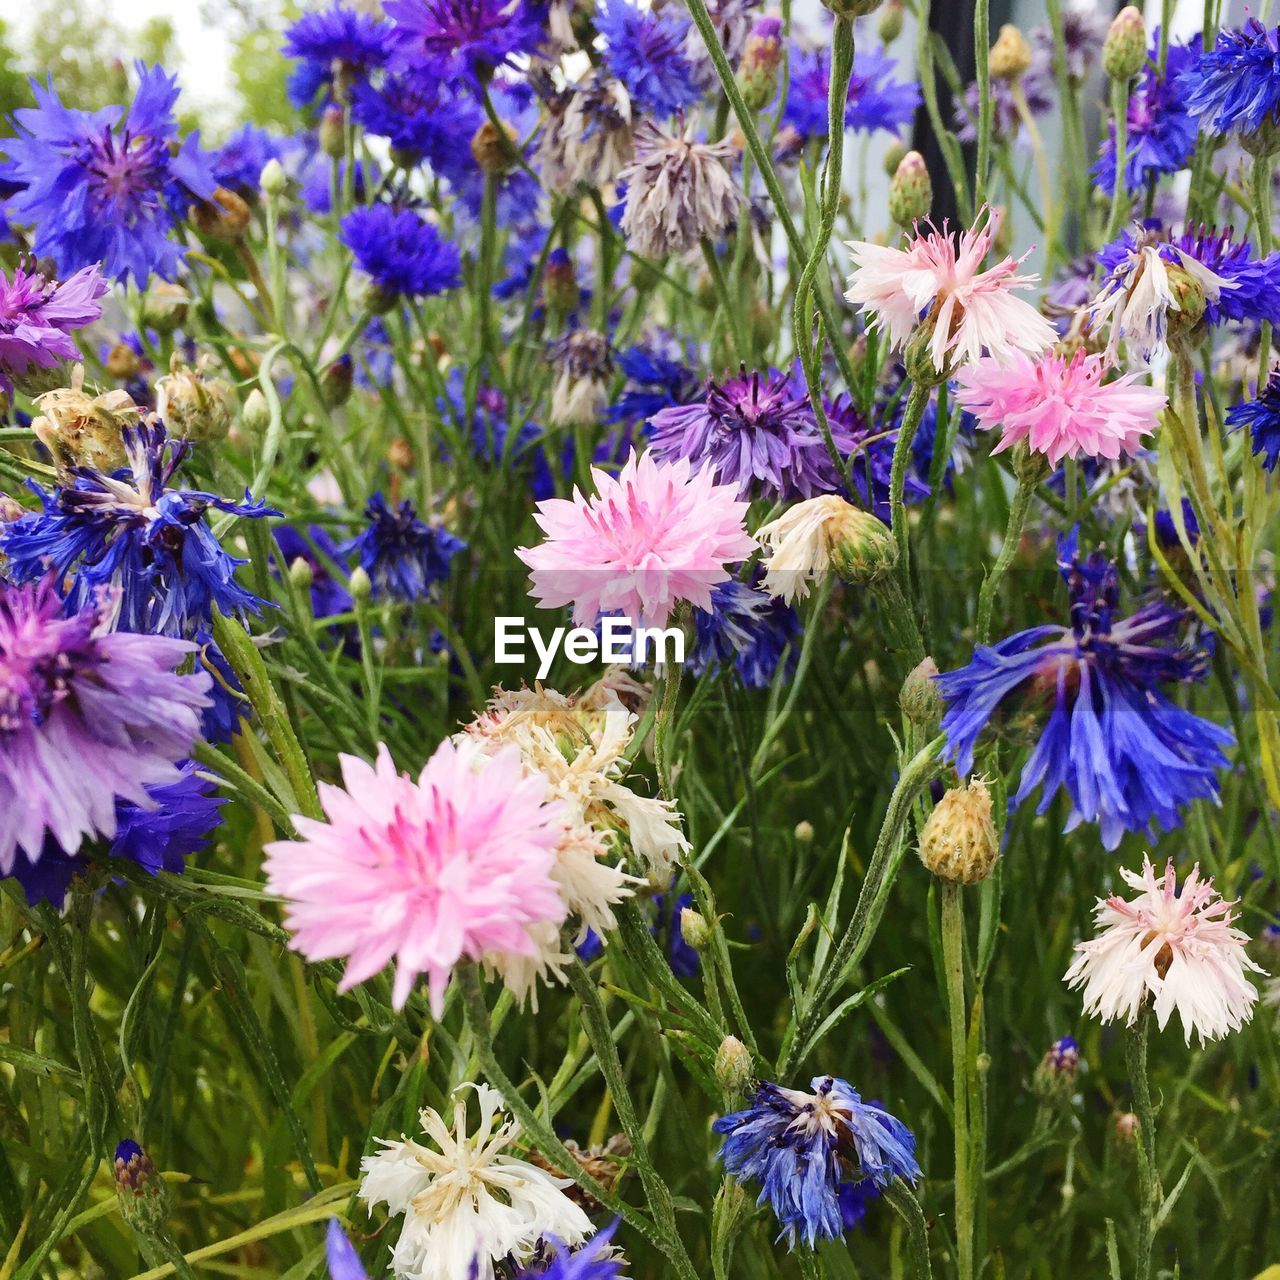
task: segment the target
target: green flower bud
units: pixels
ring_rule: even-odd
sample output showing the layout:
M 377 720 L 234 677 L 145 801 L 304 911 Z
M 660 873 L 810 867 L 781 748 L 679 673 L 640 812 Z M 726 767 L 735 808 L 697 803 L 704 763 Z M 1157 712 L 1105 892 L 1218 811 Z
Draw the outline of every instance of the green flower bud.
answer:
M 373 586 L 370 576 L 362 566 L 357 566 L 351 573 L 348 583 L 348 589 L 353 599 L 358 603 L 362 603 L 368 600 L 372 594 Z
M 314 582 L 314 570 L 311 564 L 304 557 L 300 556 L 294 559 L 289 567 L 289 575 L 290 583 L 297 589 L 301 591 L 308 591 Z
M 1076 1041 L 1070 1037 L 1063 1037 L 1051 1045 L 1036 1069 L 1032 1083 L 1033 1092 L 1038 1100 L 1048 1105 L 1065 1106 L 1069 1104 L 1075 1090 L 1079 1061 L 1079 1050 Z
M 331 158 L 338 159 L 344 156 L 346 147 L 345 130 L 345 114 L 341 107 L 331 104 L 323 112 L 318 129 L 319 142 L 321 151 Z
M 735 1037 L 729 1035 L 722 1042 L 717 1051 L 714 1068 L 716 1080 L 725 1091 L 732 1093 L 742 1092 L 752 1077 L 752 1065 L 751 1056 L 745 1045 Z
M 933 191 L 930 176 L 922 155 L 917 151 L 909 151 L 902 158 L 891 181 L 889 199 L 889 212 L 895 223 L 904 229 L 912 226 L 916 221 L 927 217 L 932 207 Z
M 815 837 L 815 830 L 812 823 L 807 820 L 802 820 L 796 824 L 793 834 L 795 841 L 799 844 L 806 845 L 812 843 Z
M 162 333 L 171 333 L 186 321 L 190 303 L 190 296 L 181 286 L 161 281 L 150 286 L 143 300 L 143 318 L 145 325 Z
M 684 907 L 679 914 L 679 925 L 682 938 L 687 945 L 700 954 L 705 953 L 711 945 L 711 930 L 701 913 L 691 907 Z
M 908 675 L 899 694 L 899 705 L 904 715 L 909 722 L 925 730 L 927 734 L 932 735 L 940 722 L 945 705 L 935 678 L 938 674 L 938 667 L 932 657 L 926 657 Z
M 904 24 L 904 7 L 900 0 L 889 0 L 881 10 L 877 26 L 877 33 L 882 43 L 886 46 L 893 43 L 902 32 Z
M 1032 59 L 1032 51 L 1026 39 L 1016 26 L 1006 23 L 1001 27 L 995 44 L 991 47 L 988 63 L 991 75 L 996 78 L 1011 83 L 1021 79 L 1030 67 Z
M 1113 80 L 1128 81 L 1138 74 L 1146 62 L 1148 39 L 1142 14 L 1137 7 L 1130 5 L 1121 10 L 1112 22 L 1103 46 L 1102 61 L 1105 74 Z
M 824 5 L 834 14 L 838 17 L 853 20 L 870 14 L 880 7 L 882 0 L 823 0 Z
M 746 39 L 738 70 L 738 84 L 746 105 L 753 111 L 763 110 L 773 99 L 777 90 L 777 78 L 783 55 L 780 19 L 770 14 L 757 19 Z
M 124 1140 L 117 1147 L 114 1159 L 114 1173 L 118 1203 L 122 1218 L 134 1230 L 145 1237 L 154 1237 L 162 1230 L 170 1212 L 170 1200 L 168 1190 L 153 1162 L 139 1144 L 131 1140 Z
M 887 146 L 883 156 L 883 169 L 887 176 L 893 178 L 904 158 L 908 153 L 909 149 L 905 143 L 895 138 Z
M 265 396 L 259 387 L 254 387 L 247 396 L 241 411 L 241 421 L 245 431 L 252 435 L 256 436 L 265 432 L 270 423 L 271 411 Z
M 272 157 L 262 169 L 259 179 L 259 187 L 265 197 L 272 198 L 278 198 L 284 194 L 288 185 L 288 176 L 282 164 L 276 159 Z
M 920 834 L 919 853 L 923 864 L 939 879 L 959 884 L 973 884 L 984 880 L 993 869 L 999 853 L 999 841 L 992 815 L 992 804 L 989 790 L 980 778 L 972 778 L 967 788 L 950 789 L 933 810 Z
M 350 355 L 345 355 L 329 363 L 319 377 L 320 390 L 325 404 L 328 408 L 338 408 L 345 404 L 350 397 L 352 391 L 354 378 L 354 366 Z

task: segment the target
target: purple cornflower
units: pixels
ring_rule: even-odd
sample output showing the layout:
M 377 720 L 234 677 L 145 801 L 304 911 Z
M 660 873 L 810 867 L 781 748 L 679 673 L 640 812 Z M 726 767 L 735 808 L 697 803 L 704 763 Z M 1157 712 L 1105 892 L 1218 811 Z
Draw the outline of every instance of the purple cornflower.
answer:
M 375 595 L 408 602 L 427 597 L 435 584 L 445 581 L 450 573 L 450 560 L 467 545 L 441 526 L 429 526 L 419 519 L 411 503 L 407 499 L 393 512 L 380 492 L 369 499 L 366 511 L 369 527 L 340 549 L 345 553 L 355 551 L 360 565 L 370 577 Z
M 442 237 L 434 226 L 413 210 L 380 204 L 353 210 L 342 219 L 341 240 L 352 251 L 357 265 L 373 282 L 383 303 L 389 306 L 400 296 L 415 298 L 438 294 L 461 284 L 461 262 L 457 248 Z
M 732 667 L 745 688 L 764 689 L 772 686 L 781 665 L 783 682 L 790 680 L 798 658 L 798 641 L 803 629 L 798 615 L 791 606 L 756 589 L 753 585 L 733 579 L 712 589 L 711 611 L 694 610 L 695 636 L 687 666 L 694 677 Z
M 343 1231 L 339 1218 L 330 1218 L 326 1236 L 326 1256 L 330 1280 L 368 1280 L 367 1273 L 363 1267 L 354 1247 Z
M 1197 62 L 1201 42 L 1198 37 L 1189 44 L 1169 43 L 1165 77 L 1159 76 L 1157 48 L 1153 46 L 1141 82 L 1130 95 L 1127 119 L 1125 190 L 1131 192 L 1140 191 L 1161 176 L 1174 173 L 1186 167 L 1194 150 L 1197 133 L 1196 123 L 1187 109 L 1187 95 L 1181 81 L 1182 74 Z M 1099 157 L 1092 171 L 1097 186 L 1109 195 L 1114 192 L 1117 164 L 1114 120 L 1099 150 Z
M 611 1248 L 612 1239 L 618 1225 L 618 1218 L 575 1251 L 554 1240 L 550 1242 L 552 1254 L 549 1258 L 543 1258 L 517 1273 L 516 1280 L 621 1280 L 623 1260 L 614 1254 Z
M 0 528 L 0 549 L 7 558 L 9 574 L 17 581 L 34 580 L 52 570 L 60 584 L 69 578 L 68 604 L 78 611 L 103 597 L 113 625 L 125 631 L 188 637 L 211 622 L 214 605 L 223 613 L 259 612 L 264 602 L 235 582 L 235 569 L 247 561 L 230 556 L 220 545 L 203 518 L 209 508 L 251 518 L 280 514 L 247 496 L 243 504 L 204 492 L 171 487 L 171 481 L 190 446 L 169 439 L 162 423 L 154 420 L 122 431 L 128 467 L 109 476 L 87 467 L 68 468 L 69 483 L 50 494 L 33 484 L 44 507 Z
M 766 496 L 776 499 L 807 498 L 838 491 L 842 485 L 804 391 L 798 390 L 789 375 L 776 370 L 748 372 L 744 365 L 739 375 L 721 380 L 708 379 L 704 400 L 662 409 L 653 416 L 650 450 L 660 462 L 687 457 L 695 469 L 710 468 L 718 484 L 737 484 L 740 496 Z M 834 441 L 842 456 L 848 453 L 853 443 L 841 433 Z
M 279 524 L 272 529 L 277 546 L 280 560 L 286 570 L 298 560 L 302 560 L 311 571 L 310 597 L 313 617 L 319 619 L 347 613 L 353 608 L 352 597 L 335 575 L 335 569 L 345 568 L 345 560 L 337 544 L 322 526 L 311 524 L 304 532 L 287 524 Z
M 318 150 L 306 160 L 300 176 L 303 202 L 310 212 L 320 215 L 331 213 L 334 176 L 333 160 Z M 369 192 L 379 182 L 380 174 L 378 166 L 372 162 L 355 161 L 351 172 L 352 196 L 355 203 L 364 204 Z M 340 188 L 345 188 L 347 164 L 346 159 L 338 161 L 337 180 Z
M 883 424 L 874 426 L 867 420 L 847 393 L 841 393 L 833 399 L 823 399 L 824 407 L 833 436 L 843 456 L 848 456 L 850 478 L 862 506 L 888 523 L 890 513 L 890 485 L 893 455 L 898 433 L 896 428 Z M 929 497 L 929 487 L 910 467 L 904 477 L 904 500 L 910 504 Z M 931 402 L 917 431 L 916 446 L 928 429 L 936 423 L 936 400 Z M 892 406 L 891 417 L 900 422 L 905 405 L 905 396 L 899 396 Z
M 197 131 L 180 144 L 173 109 L 178 97 L 177 83 L 160 68 L 138 64 L 138 90 L 127 112 L 116 105 L 92 112 L 65 107 L 53 88 L 31 83 L 38 107 L 17 110 L 13 115 L 22 132 L 0 143 L 9 158 L 7 176 L 25 185 L 8 202 L 9 217 L 32 226 L 34 253 L 51 256 L 63 277 L 100 261 L 109 277 L 122 281 L 129 277 L 142 289 L 151 273 L 173 280 L 185 251 L 171 231 L 194 199 L 210 199 L 216 188 L 213 157 L 201 150 Z
M 486 83 L 499 67 L 514 66 L 516 55 L 535 53 L 544 38 L 540 9 L 524 0 L 384 0 L 384 12 L 393 21 L 392 42 L 393 60 L 397 68 L 430 75 L 446 82 L 468 75 L 477 86 Z
M 291 73 L 288 83 L 288 97 L 293 106 L 303 108 L 310 106 L 322 91 L 326 99 L 336 98 L 346 102 L 353 87 L 366 81 L 371 71 L 385 64 L 389 49 L 390 28 L 387 23 L 335 0 L 328 9 L 306 13 L 286 28 L 283 54 L 298 63 Z
M 279 142 L 263 129 L 251 124 L 245 124 L 226 141 L 215 154 L 214 171 L 218 185 L 250 198 L 257 196 L 262 170 L 270 160 L 280 158 L 281 152 Z
M 356 122 L 370 135 L 386 138 L 397 160 L 413 162 L 424 159 L 436 170 L 447 175 L 474 164 L 470 151 L 471 139 L 483 117 L 474 102 L 442 92 L 439 85 L 410 74 L 387 76 L 377 88 L 369 83 L 359 83 L 353 91 L 352 114 Z
M 1178 88 L 1184 96 L 1187 108 L 1207 132 L 1222 135 L 1237 132 L 1247 135 L 1278 122 L 1280 114 L 1280 28 L 1269 30 L 1256 18 L 1250 18 L 1241 29 L 1220 31 L 1213 49 L 1205 53 L 1182 74 Z
M 881 48 L 860 46 L 856 50 L 845 115 L 846 126 L 851 129 L 871 132 L 880 129 L 897 134 L 910 125 L 921 100 L 918 83 L 895 80 L 896 62 Z M 825 50 L 808 51 L 796 50 L 791 53 L 789 86 L 783 121 L 804 138 L 826 138 L 828 130 L 828 101 L 830 78 L 830 53 Z
M 682 353 L 675 344 L 650 341 L 627 348 L 616 356 L 616 365 L 627 378 L 622 390 L 603 416 L 608 423 L 637 423 L 647 428 L 655 414 L 664 409 L 697 401 L 704 391 L 700 380 L 682 357 L 690 353 Z
M 602 0 L 595 15 L 596 28 L 605 40 L 604 60 L 611 73 L 626 89 L 635 107 L 662 121 L 697 104 L 703 93 L 700 71 L 684 54 L 690 23 L 671 9 L 642 11 L 627 0 Z
M 1223 750 L 1235 741 L 1228 731 L 1175 705 L 1161 686 L 1202 680 L 1207 665 L 1206 651 L 1179 644 L 1175 635 L 1186 615 L 1157 599 L 1126 618 L 1116 619 L 1119 598 L 1117 570 L 1101 551 L 1079 558 L 1074 529 L 1059 548 L 1059 565 L 1070 592 L 1070 627 L 1045 625 L 1015 634 L 991 646 L 979 645 L 967 666 L 937 677 L 947 708 L 941 725 L 948 741 L 944 754 L 963 776 L 972 771 L 975 743 L 999 706 L 1019 687 L 1030 681 L 1034 691 L 1053 699 L 1051 714 L 1022 773 L 1014 806 L 1042 787 L 1038 813 L 1044 813 L 1061 787 L 1072 801 L 1066 831 L 1086 822 L 1098 822 L 1103 846 L 1114 850 L 1125 831 L 1153 833 L 1156 828 L 1173 829 L 1181 824 L 1180 808 L 1197 798 L 1217 799 L 1217 770 L 1228 763 Z
M 1083 82 L 1099 59 L 1108 29 L 1107 18 L 1100 12 L 1066 7 L 1062 12 L 1062 28 L 1068 77 L 1078 83 Z M 1055 42 L 1053 29 L 1046 25 L 1035 27 L 1030 33 L 1030 41 L 1036 56 L 1035 66 L 1051 67 Z
M 195 647 L 186 641 L 108 631 L 105 611 L 96 605 L 67 614 L 51 580 L 25 586 L 0 585 L 0 874 L 11 875 L 20 850 L 32 864 L 38 861 L 49 837 L 65 851 L 78 850 L 83 838 L 118 834 L 117 800 L 148 808 L 153 802 L 147 788 L 176 784 L 183 776 L 177 762 L 186 758 L 199 735 L 200 709 L 206 705 L 210 678 L 205 672 L 180 677 L 174 671 Z
M 11 389 L 14 374 L 20 376 L 32 368 L 52 369 L 61 361 L 79 359 L 79 351 L 70 333 L 99 319 L 102 308 L 98 301 L 108 290 L 96 264 L 81 269 L 64 282 L 50 281 L 32 266 L 17 265 L 10 280 L 0 269 L 0 391 Z
M 993 78 L 990 85 L 992 108 L 992 138 L 998 142 L 1018 139 L 1022 130 L 1022 118 L 1008 82 L 1002 79 Z M 1055 107 L 1047 58 L 1037 49 L 1031 69 L 1020 80 L 1031 116 L 1045 115 Z M 980 101 L 980 91 L 976 81 L 968 84 L 961 100 L 955 104 L 953 114 L 957 136 L 966 143 L 976 142 Z
M 1276 368 L 1255 399 L 1231 406 L 1226 413 L 1226 425 L 1232 429 L 1249 428 L 1253 454 L 1261 456 L 1263 468 L 1272 472 L 1280 461 L 1280 368 Z
M 818 1240 L 839 1238 L 847 1228 L 846 1211 L 855 1222 L 859 1216 L 841 1188 L 867 1180 L 881 1190 L 897 1178 L 913 1183 L 922 1176 L 915 1155 L 915 1139 L 903 1123 L 875 1103 L 865 1102 L 847 1081 L 830 1075 L 812 1079 L 810 1092 L 785 1088 L 772 1082 L 762 1082 L 753 1093 L 749 1107 L 716 1120 L 712 1129 L 726 1137 L 719 1155 L 729 1173 L 739 1180 L 754 1178 L 762 1184 L 758 1204 L 769 1203 L 793 1249 L 799 1239 L 812 1248 Z
M 195 765 L 188 761 L 178 765 L 181 776 L 177 782 L 147 787 L 150 802 L 144 807 L 126 799 L 116 801 L 116 833 L 106 853 L 113 858 L 128 858 L 152 876 L 160 871 L 182 874 L 186 857 L 207 847 L 209 834 L 221 821 L 219 809 L 226 802 L 214 794 L 215 784 L 197 773 Z M 18 881 L 30 906 L 44 900 L 61 909 L 72 880 L 90 864 L 75 851 L 67 852 L 50 836 L 35 861 L 20 850 L 11 874 Z

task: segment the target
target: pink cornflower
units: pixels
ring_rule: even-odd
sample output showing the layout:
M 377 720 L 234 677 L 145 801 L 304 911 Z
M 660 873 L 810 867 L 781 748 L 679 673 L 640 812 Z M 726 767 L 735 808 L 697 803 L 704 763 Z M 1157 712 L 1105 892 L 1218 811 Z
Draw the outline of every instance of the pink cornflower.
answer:
M 940 373 L 951 363 L 971 363 L 985 352 L 1006 361 L 1018 350 L 1035 356 L 1057 340 L 1057 333 L 1032 305 L 1012 295 L 1014 290 L 1028 288 L 1040 277 L 1016 274 L 1023 259 L 1008 258 L 984 271 L 981 264 L 990 250 L 1000 223 L 998 215 L 985 210 L 973 227 L 956 238 L 945 226 L 941 232 L 928 223 L 924 234 L 917 223 L 915 236 L 905 250 L 858 241 L 847 242 L 855 264 L 845 298 L 871 313 L 874 325 L 888 335 L 892 349 L 902 349 L 925 315 L 934 326 L 929 346 L 933 364 Z
M 726 564 L 740 561 L 757 546 L 746 530 L 744 520 L 749 503 L 737 499 L 737 485 L 718 485 L 707 470 L 693 472 L 687 459 L 658 464 L 649 453 L 631 456 L 616 478 L 598 469 L 591 470 L 598 494 L 588 499 L 576 488 L 572 500 L 550 499 L 539 503 L 536 520 L 548 537 L 535 548 L 518 548 L 516 553 L 531 569 L 532 593 L 541 606 L 554 608 L 572 604 L 575 625 L 591 626 L 601 614 L 619 614 L 641 626 L 665 626 L 677 601 L 685 600 L 710 611 L 712 587 L 730 579 Z
M 347 957 L 347 968 L 338 990 L 348 990 L 397 960 L 392 1003 L 402 1008 L 418 976 L 427 974 L 433 1013 L 439 1018 L 452 969 L 462 960 L 495 954 L 533 956 L 541 950 L 532 935 L 541 925 L 562 923 L 567 912 L 552 874 L 564 826 L 559 805 L 546 803 L 547 779 L 527 772 L 515 747 L 485 758 L 476 747 L 445 740 L 436 750 L 416 781 L 397 771 L 384 745 L 374 765 L 351 756 L 340 756 L 344 787 L 322 785 L 320 799 L 329 821 L 294 817 L 298 839 L 267 845 L 265 867 L 269 889 L 287 900 L 286 926 L 295 933 L 293 946 L 311 961 Z
M 1136 374 L 1127 374 L 1108 383 L 1102 382 L 1110 366 L 1103 356 L 1079 352 L 1069 360 L 1050 350 L 1034 360 L 1019 351 L 1005 364 L 987 356 L 958 371 L 958 400 L 987 429 L 1003 424 L 1002 437 L 994 452 L 999 453 L 1024 438 L 1033 452 L 1044 454 L 1055 467 L 1065 457 L 1115 458 L 1138 451 L 1142 438 L 1155 430 L 1168 398 L 1154 387 L 1135 383 Z
M 1121 869 L 1124 880 L 1140 893 L 1129 902 L 1118 896 L 1099 900 L 1094 913 L 1099 935 L 1076 946 L 1078 954 L 1064 978 L 1070 987 L 1083 987 L 1085 1013 L 1098 1014 L 1105 1023 L 1121 1020 L 1132 1026 L 1148 996 L 1153 998 L 1158 1024 L 1162 1030 L 1175 1010 L 1179 1014 L 1188 1044 L 1194 1031 L 1203 1041 L 1220 1038 L 1249 1020 L 1259 993 L 1245 977 L 1245 971 L 1263 972 L 1246 954 L 1247 935 L 1231 927 L 1233 902 L 1224 901 L 1213 887 L 1212 878 L 1201 880 L 1197 863 L 1180 888 L 1171 860 L 1159 878 L 1146 856 L 1141 874 Z

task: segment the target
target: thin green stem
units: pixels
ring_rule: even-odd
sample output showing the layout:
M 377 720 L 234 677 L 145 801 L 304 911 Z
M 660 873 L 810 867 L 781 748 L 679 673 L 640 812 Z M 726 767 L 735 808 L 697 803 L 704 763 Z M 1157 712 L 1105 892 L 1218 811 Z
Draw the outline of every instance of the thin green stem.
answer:
M 1273 161 L 1270 154 L 1254 158 L 1252 170 L 1255 231 L 1260 257 L 1265 257 L 1270 253 L 1272 245 L 1272 183 Z M 1269 321 L 1263 320 L 1260 329 L 1258 361 L 1258 388 L 1259 394 L 1267 381 L 1272 337 L 1272 327 Z
M 671 768 L 671 739 L 675 725 L 675 713 L 678 702 L 681 673 L 681 666 L 677 663 L 668 663 L 662 677 L 661 697 L 655 727 L 655 759 L 660 790 L 664 797 L 671 798 L 673 794 Z
M 987 644 L 990 639 L 993 606 L 1000 583 L 1016 555 L 1028 512 L 1037 487 L 1035 480 L 1024 475 L 1018 478 L 1010 509 L 1003 542 L 998 557 L 981 587 L 978 606 L 976 639 L 979 644 Z
M 736 306 L 730 292 L 715 246 L 704 236 L 700 242 L 703 256 L 714 285 L 720 304 L 732 333 L 737 357 L 744 362 L 751 359 L 750 343 L 745 328 L 745 317 L 740 308 Z
M 954 1177 L 955 1229 L 959 1280 L 974 1280 L 974 1205 L 972 1197 L 968 1095 L 966 1008 L 964 962 L 964 929 L 961 884 L 944 880 L 941 885 L 941 919 L 944 972 L 952 1058 L 952 1091 L 955 1171 Z
M 1151 1273 L 1151 1255 L 1161 1194 L 1156 1159 L 1155 1115 L 1151 1099 L 1147 1071 L 1147 1044 L 1151 1009 L 1145 1004 L 1135 1022 L 1125 1033 L 1125 1053 L 1135 1113 L 1138 1118 L 1137 1160 L 1139 1179 L 1139 1202 L 1135 1267 L 1135 1280 L 1149 1280 Z
M 912 386 L 894 448 L 890 481 L 891 528 L 898 547 L 898 573 L 908 600 L 912 598 L 910 570 L 910 551 L 904 495 L 906 472 L 914 439 L 928 403 L 931 387 L 916 381 Z
M 989 0 L 976 0 L 974 11 L 974 44 L 979 103 L 977 127 L 977 149 L 975 171 L 975 205 L 980 210 L 987 200 L 987 180 L 989 172 L 994 113 L 994 103 L 991 91 L 989 62 L 990 38 Z
M 1110 241 L 1117 237 L 1129 206 L 1127 179 L 1128 117 L 1130 94 L 1130 83 L 1128 79 L 1116 79 L 1111 86 L 1112 115 L 1115 128 L 1115 178 L 1112 199 L 1105 240 Z

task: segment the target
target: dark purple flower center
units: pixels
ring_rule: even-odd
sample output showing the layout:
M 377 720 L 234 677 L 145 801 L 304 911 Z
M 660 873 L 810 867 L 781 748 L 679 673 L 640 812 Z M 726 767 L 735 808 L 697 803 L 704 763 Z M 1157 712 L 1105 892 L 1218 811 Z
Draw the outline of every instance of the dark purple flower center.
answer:
M 116 213 L 137 205 L 157 206 L 161 192 L 166 184 L 169 154 L 168 145 L 164 140 L 146 135 L 134 135 L 126 129 L 119 139 L 106 127 L 102 133 L 86 141 L 79 158 L 88 173 L 96 179 L 96 193 L 100 205 Z
M 72 694 L 76 676 L 102 662 L 93 639 L 94 614 L 86 613 L 67 618 L 58 617 L 60 602 L 50 588 L 0 588 L 0 675 L 0 734 L 14 733 L 45 720 L 57 704 Z
M 785 375 L 762 378 L 759 370 L 748 374 L 744 369 L 740 375 L 718 383 L 710 379 L 707 384 L 706 411 L 728 433 L 746 430 L 783 434 L 794 422 L 795 416 L 807 412 L 806 398 L 791 395 Z

